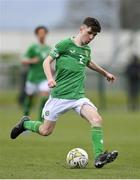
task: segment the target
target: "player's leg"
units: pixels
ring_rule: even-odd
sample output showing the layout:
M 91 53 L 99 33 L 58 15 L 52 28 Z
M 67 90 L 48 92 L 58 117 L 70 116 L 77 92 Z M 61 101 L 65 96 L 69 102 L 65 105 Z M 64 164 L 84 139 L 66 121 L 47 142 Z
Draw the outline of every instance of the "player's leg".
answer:
M 18 136 L 23 132 L 27 130 L 29 130 L 33 132 L 37 133 L 43 136 L 47 136 L 47 135 L 51 134 L 55 126 L 56 122 L 55 122 L 60 114 L 62 114 L 68 110 L 66 109 L 70 108 L 66 106 L 66 104 L 63 105 L 63 101 L 56 98 L 49 98 L 44 107 L 42 113 L 44 120 L 44 122 L 36 121 L 31 120 L 28 116 L 23 116 L 19 123 L 15 126 L 12 128 L 11 135 L 10 135 L 12 139 L 14 139 Z
M 103 167 L 106 163 L 108 163 L 112 161 L 117 157 L 118 153 L 117 151 L 114 151 L 110 153 L 106 152 L 103 153 L 104 149 L 103 144 L 103 137 L 102 122 L 102 118 L 99 114 L 96 107 L 92 103 L 88 98 L 81 98 L 75 102 L 74 108 L 76 112 L 77 112 L 88 121 L 91 125 L 91 135 L 93 151 L 95 159 L 95 167 L 99 168 Z
M 23 113 L 26 117 L 27 116 L 30 114 L 30 110 L 32 106 L 33 95 L 27 95 L 27 93 L 24 100 L 24 104 L 23 109 L 24 107 Z
M 107 163 L 109 163 L 115 160 L 118 154 L 118 152 L 116 151 L 108 152 L 104 152 L 103 141 L 103 136 L 102 123 L 102 119 L 98 112 L 97 113 L 97 109 L 89 104 L 83 104 L 82 108 L 81 109 L 81 115 L 87 120 L 88 120 L 91 125 L 92 143 L 95 159 L 95 166 L 96 168 L 100 168 L 104 166 Z
M 82 106 L 81 110 L 81 114 L 91 125 L 92 142 L 93 145 L 94 155 L 96 159 L 102 152 L 103 154 L 104 149 L 103 144 L 103 136 L 102 123 L 102 119 L 100 115 L 98 114 L 97 109 L 87 104 L 86 104 Z
M 32 120 L 27 116 L 23 116 L 18 124 L 13 128 L 11 132 L 10 137 L 13 139 L 17 138 L 21 133 L 27 130 L 37 133 L 43 136 L 47 136 L 51 134 L 52 133 L 56 123 L 55 121 L 50 121 L 44 120 L 44 122 L 43 123 L 39 121 L 36 121 Z
M 40 103 L 39 107 L 39 111 L 38 120 L 40 121 L 44 120 L 42 118 L 42 110 L 45 104 L 48 99 L 50 92 L 50 88 L 48 86 L 48 82 L 45 80 L 46 81 L 42 81 L 39 85 L 38 87 L 39 91 Z
M 43 136 L 46 136 L 50 135 L 53 131 L 55 127 L 56 123 L 57 122 L 53 120 L 53 121 L 44 120 L 44 122 L 36 121 L 32 121 L 34 120 L 28 119 L 29 120 L 26 119 L 23 124 L 23 128 L 26 130 L 29 130 L 33 132 L 37 133 Z
M 45 120 L 43 124 L 39 127 L 39 134 L 43 136 L 47 136 L 51 134 L 53 131 L 55 127 L 56 123 L 56 121 L 51 121 Z
M 29 69 L 27 65 L 23 65 L 22 67 L 20 77 L 21 75 L 20 79 L 21 83 L 20 84 L 20 89 L 18 97 L 19 106 L 20 104 L 23 108 L 25 98 L 26 96 L 25 89 L 25 85 L 27 77 L 28 71 Z
M 26 96 L 24 102 L 24 104 L 23 109 L 24 107 L 23 112 L 24 116 L 28 116 L 30 114 L 30 110 L 32 106 L 33 95 L 35 94 L 36 90 L 36 85 L 28 81 L 27 80 L 25 87 Z

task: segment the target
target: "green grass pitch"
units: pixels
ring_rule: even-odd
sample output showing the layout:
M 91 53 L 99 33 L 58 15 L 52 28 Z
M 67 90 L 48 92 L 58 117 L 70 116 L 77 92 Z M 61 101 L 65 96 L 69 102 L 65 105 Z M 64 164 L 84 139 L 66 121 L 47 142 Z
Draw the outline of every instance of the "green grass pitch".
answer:
M 76 179 L 108 179 L 112 178 L 116 179 L 131 178 L 129 179 L 140 178 L 140 112 L 136 113 L 121 109 L 117 109 L 115 108 L 100 112 L 104 120 L 103 127 L 104 127 L 105 149 L 110 150 L 119 150 L 119 155 L 116 161 L 105 166 L 101 169 L 95 169 L 93 166 L 93 159 L 92 148 L 90 138 L 90 127 L 86 121 L 80 117 L 74 112 L 71 111 L 62 116 L 58 121 L 54 133 L 50 136 L 46 137 L 42 137 L 34 133 L 27 132 L 20 136 L 15 140 L 11 140 L 9 137 L 10 130 L 21 116 L 21 110 L 14 102 L 14 96 L 10 95 L 8 99 L 4 101 L 4 96 L 0 97 L 3 103 L 0 103 L 0 174 L 0 179 L 21 179 L 25 178 L 32 179 L 69 179 L 67 178 Z M 75 147 L 79 147 L 85 149 L 89 155 L 89 165 L 84 169 L 70 169 L 67 167 L 65 159 L 68 151 Z M 36 117 L 36 109 L 34 109 L 32 117 Z

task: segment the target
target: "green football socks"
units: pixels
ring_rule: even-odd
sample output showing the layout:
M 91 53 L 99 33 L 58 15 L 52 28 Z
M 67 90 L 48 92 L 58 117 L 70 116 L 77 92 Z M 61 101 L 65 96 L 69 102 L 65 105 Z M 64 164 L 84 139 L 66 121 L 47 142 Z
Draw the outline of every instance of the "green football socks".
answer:
M 95 160 L 102 152 L 103 154 L 103 132 L 101 127 L 93 127 L 91 131 L 92 135 L 92 143 Z
M 40 125 L 44 124 L 43 123 L 39 121 L 35 121 L 29 120 L 30 121 L 25 121 L 23 125 L 26 130 L 29 130 L 33 132 L 39 133 L 39 129 Z

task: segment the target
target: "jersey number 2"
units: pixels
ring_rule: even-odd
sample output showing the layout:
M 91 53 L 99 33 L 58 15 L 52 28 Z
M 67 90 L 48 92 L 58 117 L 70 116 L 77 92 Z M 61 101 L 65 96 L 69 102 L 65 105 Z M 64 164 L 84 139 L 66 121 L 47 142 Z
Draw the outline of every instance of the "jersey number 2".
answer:
M 79 63 L 82 64 L 84 64 L 84 56 L 82 55 L 78 55 L 80 56 L 79 60 L 80 59 Z

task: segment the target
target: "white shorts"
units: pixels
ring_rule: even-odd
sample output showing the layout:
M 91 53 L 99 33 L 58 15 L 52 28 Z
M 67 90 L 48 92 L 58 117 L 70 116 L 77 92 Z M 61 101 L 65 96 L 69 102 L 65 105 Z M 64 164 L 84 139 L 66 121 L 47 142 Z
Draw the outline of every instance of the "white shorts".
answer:
M 78 100 L 70 100 L 64 99 L 52 98 L 50 97 L 46 103 L 44 107 L 42 113 L 42 117 L 45 119 L 43 120 L 56 121 L 59 116 L 60 115 L 72 109 L 76 111 L 76 112 L 80 114 L 81 109 L 84 104 L 87 104 L 91 106 L 97 110 L 97 109 L 93 103 L 87 98 L 82 98 Z
M 50 92 L 50 88 L 48 86 L 48 82 L 49 81 L 45 80 L 39 83 L 33 83 L 29 81 L 26 82 L 25 87 L 25 91 L 27 95 L 32 95 L 39 92 Z

